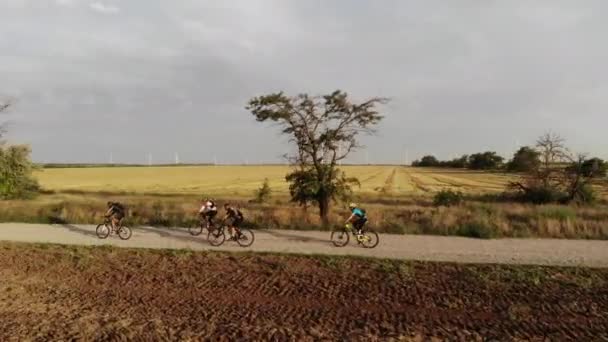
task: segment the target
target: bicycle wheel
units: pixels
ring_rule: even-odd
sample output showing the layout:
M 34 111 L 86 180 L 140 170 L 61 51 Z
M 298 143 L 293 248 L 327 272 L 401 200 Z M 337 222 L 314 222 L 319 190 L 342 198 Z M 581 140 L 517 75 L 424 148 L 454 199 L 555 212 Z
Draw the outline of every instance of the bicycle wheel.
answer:
M 242 247 L 248 247 L 252 245 L 255 239 L 255 236 L 252 230 L 245 228 L 239 228 L 240 232 L 237 236 L 237 243 Z
M 202 223 L 196 226 L 188 228 L 189 233 L 193 236 L 197 236 L 201 234 L 203 231 L 203 229 L 204 227 Z
M 225 235 L 224 230 L 223 228 L 217 228 L 210 230 L 208 234 L 208 240 L 210 244 L 211 245 L 216 247 L 222 245 L 226 239 Z
M 359 240 L 363 247 L 368 248 L 375 248 L 379 243 L 379 235 L 374 231 L 368 228 L 363 233 Z
M 331 236 L 331 241 L 335 247 L 343 247 L 347 245 L 350 239 L 349 232 L 344 229 L 342 229 L 338 231 L 332 231 Z
M 127 240 L 131 238 L 132 234 L 132 232 L 130 228 L 126 226 L 121 226 L 118 231 L 118 235 L 120 239 L 125 240 Z
M 110 234 L 111 229 L 105 224 L 99 224 L 96 228 L 96 234 L 99 239 L 106 239 Z

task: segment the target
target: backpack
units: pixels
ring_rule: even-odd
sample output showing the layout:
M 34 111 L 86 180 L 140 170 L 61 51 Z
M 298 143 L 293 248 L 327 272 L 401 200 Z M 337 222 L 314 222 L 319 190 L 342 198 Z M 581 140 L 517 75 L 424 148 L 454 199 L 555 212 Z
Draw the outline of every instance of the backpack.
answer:
M 115 209 L 116 210 L 121 211 L 119 212 L 125 213 L 126 209 L 125 209 L 124 205 L 123 205 L 120 203 L 117 202 L 113 204 L 113 206 Z
M 355 210 L 359 210 L 360 211 L 362 215 L 361 218 L 365 218 L 366 217 L 366 213 L 365 209 L 360 208 L 356 208 Z M 359 216 L 358 214 L 357 216 Z

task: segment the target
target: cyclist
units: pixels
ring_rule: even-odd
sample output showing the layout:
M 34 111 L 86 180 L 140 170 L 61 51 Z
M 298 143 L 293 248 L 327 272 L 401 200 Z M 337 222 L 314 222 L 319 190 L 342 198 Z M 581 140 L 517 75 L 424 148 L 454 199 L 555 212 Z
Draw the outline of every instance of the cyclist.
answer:
M 230 239 L 234 241 L 240 232 L 239 227 L 244 221 L 244 217 L 242 213 L 239 209 L 235 208 L 229 203 L 225 203 L 224 208 L 226 213 L 224 219 L 229 229 Z M 232 232 L 236 232 L 236 235 Z
M 212 199 L 203 199 L 201 209 L 199 210 L 199 214 L 201 218 L 205 220 L 205 221 L 209 227 L 213 225 L 213 220 L 216 216 L 218 212 L 218 209 L 214 200 Z
M 351 212 L 350 216 L 347 220 L 345 224 L 352 223 L 356 231 L 357 235 L 362 235 L 362 230 L 365 224 L 368 220 L 367 218 L 366 211 L 358 206 L 356 203 L 352 203 L 348 205 Z
M 120 226 L 125 216 L 125 206 L 118 202 L 107 201 L 107 206 L 108 209 L 103 217 L 111 219 L 112 226 L 113 230 Z

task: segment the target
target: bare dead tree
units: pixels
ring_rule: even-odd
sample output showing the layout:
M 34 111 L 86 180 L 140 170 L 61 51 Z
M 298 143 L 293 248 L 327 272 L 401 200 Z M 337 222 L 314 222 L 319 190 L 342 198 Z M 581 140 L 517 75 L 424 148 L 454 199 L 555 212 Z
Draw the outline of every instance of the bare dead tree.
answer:
M 536 168 L 531 170 L 519 181 L 510 183 L 509 187 L 524 194 L 535 201 L 543 202 L 557 200 L 565 202 L 577 201 L 588 202 L 592 193 L 591 187 L 606 171 L 606 166 L 602 160 L 595 158 L 589 160 L 585 154 L 573 155 L 565 145 L 565 139 L 555 133 L 546 133 L 537 140 L 536 150 L 540 155 L 541 163 Z M 560 199 L 554 199 L 554 194 Z

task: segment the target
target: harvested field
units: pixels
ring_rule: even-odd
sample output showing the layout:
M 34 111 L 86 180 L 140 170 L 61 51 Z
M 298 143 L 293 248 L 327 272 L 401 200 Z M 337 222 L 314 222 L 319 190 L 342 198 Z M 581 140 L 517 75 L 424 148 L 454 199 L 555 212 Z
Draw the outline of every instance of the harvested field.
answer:
M 211 339 L 304 340 L 384 339 L 425 340 L 429 338 L 471 340 L 493 339 L 504 340 L 563 340 L 586 341 L 608 339 L 608 270 L 487 265 L 483 266 L 322 257 L 306 257 L 251 254 L 195 253 L 184 251 L 128 250 L 40 245 L 2 244 L 0 251 L 0 340 L 67 340 L 71 339 L 100 340 L 188 340 Z
M 288 186 L 284 179 L 290 168 L 285 166 L 184 166 L 182 167 L 110 167 L 88 168 L 55 168 L 45 169 L 36 173 L 37 177 L 44 189 L 56 191 L 112 191 L 185 194 L 198 194 L 202 193 L 218 196 L 248 196 L 261 185 L 265 178 L 269 178 L 269 184 L 275 194 L 287 196 Z M 428 194 L 447 188 L 457 189 L 470 193 L 482 193 L 502 191 L 509 180 L 516 176 L 510 175 L 460 170 L 418 168 L 395 166 L 345 166 L 341 168 L 348 176 L 357 177 L 361 183 L 361 187 L 355 189 L 360 194 L 396 195 Z

